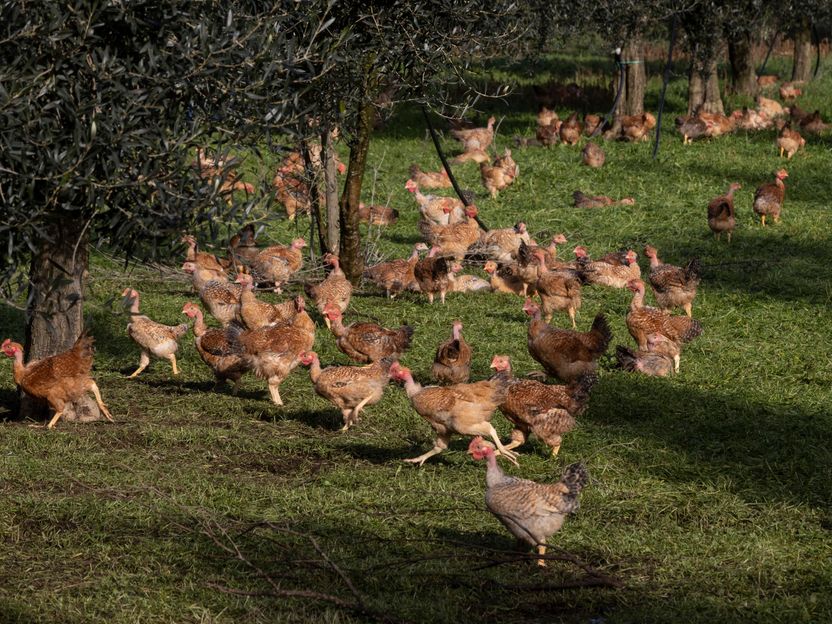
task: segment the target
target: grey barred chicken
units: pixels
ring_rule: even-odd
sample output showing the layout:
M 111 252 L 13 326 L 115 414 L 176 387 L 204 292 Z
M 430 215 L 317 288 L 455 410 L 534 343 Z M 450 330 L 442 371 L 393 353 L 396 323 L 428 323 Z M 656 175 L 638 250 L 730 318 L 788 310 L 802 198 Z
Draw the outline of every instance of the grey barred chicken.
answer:
M 579 509 L 579 495 L 590 479 L 583 463 L 574 463 L 567 467 L 560 481 L 553 484 L 543 484 L 505 474 L 497 463 L 494 448 L 480 436 L 470 442 L 468 453 L 476 460 L 487 459 L 486 486 L 486 506 L 516 538 L 537 549 L 537 564 L 544 567 L 548 539 L 561 529 L 567 516 Z
M 129 378 L 135 378 L 150 364 L 150 355 L 170 361 L 174 376 L 179 374 L 175 355 L 179 346 L 178 341 L 188 331 L 189 327 L 187 323 L 174 326 L 170 326 L 159 323 L 140 313 L 139 308 L 139 293 L 131 288 L 126 288 L 122 294 L 124 306 L 129 307 L 130 321 L 127 326 L 127 332 L 130 337 L 141 349 L 140 365 Z

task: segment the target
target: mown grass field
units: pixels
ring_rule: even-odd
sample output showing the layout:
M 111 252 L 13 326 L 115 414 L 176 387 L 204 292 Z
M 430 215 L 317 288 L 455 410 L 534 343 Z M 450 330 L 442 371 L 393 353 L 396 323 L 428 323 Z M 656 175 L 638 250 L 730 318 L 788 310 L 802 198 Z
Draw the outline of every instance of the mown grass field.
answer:
M 580 166 L 580 148 L 514 150 L 521 177 L 495 201 L 485 196 L 474 164 L 456 167 L 464 187 L 476 190 L 482 218 L 489 226 L 505 227 L 522 218 L 541 239 L 558 231 L 596 255 L 624 246 L 656 245 L 664 261 L 679 264 L 696 254 L 706 267 L 694 311 L 706 332 L 683 352 L 681 374 L 664 380 L 616 371 L 608 354 L 588 410 L 555 459 L 534 439 L 521 449 L 520 467 L 505 470 L 534 480 L 555 481 L 570 462 L 584 460 L 592 477 L 577 513 L 549 543 L 622 584 L 619 588 L 562 588 L 588 577 L 575 563 L 554 561 L 543 571 L 513 551 L 515 541 L 483 506 L 485 467 L 466 456 L 467 439 L 457 438 L 448 452 L 417 469 L 400 461 L 428 450 L 434 437 L 399 387 L 390 386 L 382 402 L 367 409 L 359 426 L 340 434 L 340 413 L 313 393 L 305 368 L 296 370 L 280 388 L 286 407 L 270 404 L 264 382 L 246 376 L 239 396 L 211 391 L 213 378 L 198 357 L 189 333 L 179 352 L 181 375 L 174 380 L 166 363 L 157 361 L 136 380 L 127 379 L 140 355 L 125 333 L 127 318 L 111 301 L 128 285 L 142 292 L 142 311 L 161 322 L 182 323 L 181 305 L 195 297 L 178 271 L 124 266 L 97 254 L 91 272 L 87 309 L 98 345 L 95 376 L 117 422 L 39 429 L 17 419 L 10 363 L 3 364 L 0 386 L 2 453 L 0 464 L 0 622 L 301 622 L 397 621 L 658 622 L 819 622 L 832 620 L 832 412 L 832 298 L 830 226 L 832 139 L 814 136 L 790 163 L 782 224 L 762 229 L 751 212 L 752 192 L 780 166 L 772 130 L 683 146 L 671 123 L 683 105 L 685 82 L 673 80 L 660 158 L 652 161 L 649 144 L 604 144 L 608 164 L 599 171 Z M 486 378 L 493 353 L 509 354 L 519 375 L 538 368 L 526 350 L 526 322 L 520 298 L 497 294 L 450 295 L 444 307 L 410 294 L 392 303 L 364 288 L 353 298 L 348 318 L 372 317 L 391 327 L 407 320 L 416 328 L 414 345 L 404 360 L 425 383 L 436 346 L 458 317 L 474 350 L 473 379 Z M 436 170 L 438 161 L 417 112 L 403 111 L 373 142 L 364 198 L 397 207 L 403 216 L 396 225 L 368 235 L 384 256 L 404 256 L 417 239 L 415 203 L 403 187 L 411 161 Z M 624 320 L 631 293 L 586 288 L 578 325 L 585 330 L 596 312 L 605 311 L 618 344 L 632 344 Z M 705 223 L 706 204 L 734 181 L 744 184 L 736 199 L 738 225 L 732 245 L 715 241 Z M 497 146 L 510 146 L 512 135 L 534 132 L 534 103 L 520 94 L 488 108 L 502 118 Z M 575 189 L 638 199 L 636 207 L 581 210 L 570 207 Z M 808 87 L 800 105 L 832 119 L 832 78 L 828 72 Z M 264 239 L 283 242 L 309 229 L 306 217 L 291 225 L 277 214 Z M 323 365 L 349 362 L 323 327 L 315 340 Z M 0 309 L 3 334 L 22 339 L 22 318 L 9 307 Z M 362 611 L 306 595 L 269 597 L 276 589 L 315 592 L 365 607 Z M 493 421 L 505 436 L 510 427 L 499 414 Z M 659 84 L 652 79 L 647 104 L 655 102 Z M 264 176 L 274 163 L 248 164 Z

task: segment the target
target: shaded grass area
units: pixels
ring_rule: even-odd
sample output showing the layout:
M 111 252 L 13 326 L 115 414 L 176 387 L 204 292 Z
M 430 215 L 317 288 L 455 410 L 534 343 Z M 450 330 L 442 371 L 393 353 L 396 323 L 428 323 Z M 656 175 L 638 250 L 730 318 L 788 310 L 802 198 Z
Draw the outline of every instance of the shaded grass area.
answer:
M 400 389 L 390 386 L 382 402 L 368 409 L 360 425 L 341 435 L 338 411 L 314 394 L 305 371 L 294 372 L 280 388 L 287 407 L 272 406 L 263 383 L 248 376 L 237 398 L 213 385 L 188 336 L 180 348 L 181 377 L 172 379 L 167 363 L 155 361 L 137 380 L 125 379 L 138 363 L 138 352 L 125 334 L 126 316 L 108 302 L 129 285 L 141 291 L 143 311 L 161 322 L 180 323 L 183 302 L 195 299 L 188 283 L 173 270 L 124 269 L 99 253 L 92 267 L 87 311 L 97 340 L 96 377 L 117 424 L 63 425 L 50 433 L 16 420 L 15 393 L 8 368 L 0 380 L 0 418 L 4 418 L 0 490 L 0 620 L 14 622 L 302 622 L 394 621 L 653 622 L 813 622 L 830 620 L 832 461 L 832 377 L 829 207 L 832 203 L 830 138 L 814 136 L 790 163 L 782 225 L 761 229 L 751 213 L 752 191 L 780 165 L 772 132 L 744 134 L 682 147 L 669 114 L 660 159 L 651 161 L 649 144 L 604 144 L 608 163 L 601 171 L 580 167 L 579 148 L 514 150 L 521 177 L 495 201 L 486 197 L 473 164 L 456 168 L 464 187 L 477 191 L 482 218 L 491 227 L 505 227 L 522 218 L 540 239 L 560 231 L 596 256 L 615 248 L 653 243 L 665 261 L 680 264 L 695 254 L 704 262 L 704 281 L 693 307 L 706 332 L 683 353 L 681 375 L 668 379 L 641 378 L 616 371 L 607 355 L 589 409 L 554 460 L 535 439 L 522 448 L 520 466 L 506 471 L 538 481 L 554 481 L 571 461 L 585 460 L 592 478 L 579 511 L 550 542 L 621 587 L 570 587 L 597 578 L 572 561 L 553 561 L 545 571 L 531 564 L 483 504 L 484 468 L 465 456 L 466 439 L 455 439 L 449 451 L 418 470 L 400 461 L 429 449 L 433 436 Z M 520 299 L 505 295 L 449 295 L 447 306 L 429 306 L 415 295 L 391 303 L 365 289 L 355 295 L 347 318 L 376 318 L 389 327 L 407 321 L 417 328 L 406 362 L 425 383 L 435 348 L 458 317 L 474 350 L 473 378 L 485 378 L 493 353 L 509 353 L 519 374 L 538 368 L 526 351 L 526 326 Z M 404 256 L 416 238 L 417 211 L 403 184 L 411 161 L 433 170 L 439 166 L 417 111 L 402 111 L 373 141 L 364 198 L 396 207 L 402 215 L 396 226 L 366 234 L 382 256 Z M 706 202 L 736 180 L 744 185 L 737 198 L 738 227 L 732 245 L 714 241 L 704 219 Z M 578 324 L 585 328 L 598 310 L 608 314 L 617 344 L 631 344 L 624 322 L 630 293 L 586 289 Z M 534 126 L 534 104 L 518 95 L 483 111 L 505 115 L 497 141 L 501 149 Z M 636 207 L 579 211 L 570 206 L 575 190 L 637 198 Z M 802 106 L 831 118 L 832 79 L 807 86 Z M 309 229 L 306 218 L 292 225 L 269 209 L 264 240 L 284 241 Z M 348 362 L 322 328 L 315 342 L 324 364 Z M 12 308 L 0 308 L 3 332 L 21 339 L 22 315 Z M 246 160 L 247 175 L 267 180 L 275 160 Z M 673 115 L 684 105 L 684 85 L 678 78 L 671 86 Z M 497 415 L 494 425 L 506 436 L 510 427 Z M 651 79 L 649 101 L 659 87 Z

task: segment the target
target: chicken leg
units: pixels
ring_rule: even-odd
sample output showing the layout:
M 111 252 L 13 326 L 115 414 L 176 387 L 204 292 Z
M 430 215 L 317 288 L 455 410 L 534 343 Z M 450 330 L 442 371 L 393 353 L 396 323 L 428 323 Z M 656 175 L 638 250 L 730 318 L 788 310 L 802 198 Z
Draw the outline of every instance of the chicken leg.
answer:
M 275 383 L 270 380 L 268 385 L 269 389 L 269 393 L 272 400 L 276 405 L 282 406 L 283 404 L 282 400 L 279 393 L 279 382 Z
M 171 363 L 174 376 L 179 374 L 179 369 L 178 371 L 175 355 L 173 353 L 167 356 Z
M 433 449 L 424 454 L 414 458 L 407 459 L 403 460 L 408 463 L 414 463 L 421 467 L 427 459 L 442 452 L 448 448 L 450 438 L 447 434 L 437 436 Z
M 526 432 L 521 429 L 522 428 L 517 427 L 512 431 L 511 436 L 512 441 L 507 445 L 505 446 L 506 450 L 511 450 L 524 444 L 526 440 Z
M 61 417 L 64 410 L 63 408 L 56 411 L 53 417 L 48 424 L 46 428 L 49 429 L 53 429 L 58 421 Z
M 140 358 L 140 362 L 139 367 L 136 371 L 129 376 L 131 379 L 136 377 L 150 364 L 150 359 L 149 355 L 146 351 L 142 351 Z
M 573 330 L 577 330 L 576 319 L 576 312 L 574 308 L 573 307 L 569 307 L 568 309 L 568 313 L 571 320 Z
M 538 555 L 540 558 L 537 559 L 537 565 L 542 567 L 546 567 L 546 562 L 542 557 L 544 557 L 546 553 L 546 545 L 538 545 L 537 548 Z
M 108 409 L 104 403 L 99 389 L 94 380 L 90 380 L 87 387 L 93 393 L 94 397 L 99 409 L 108 421 L 115 422 L 111 414 Z
M 764 215 L 761 215 L 761 223 L 762 227 L 765 227 L 766 225 L 766 215 L 762 214 Z

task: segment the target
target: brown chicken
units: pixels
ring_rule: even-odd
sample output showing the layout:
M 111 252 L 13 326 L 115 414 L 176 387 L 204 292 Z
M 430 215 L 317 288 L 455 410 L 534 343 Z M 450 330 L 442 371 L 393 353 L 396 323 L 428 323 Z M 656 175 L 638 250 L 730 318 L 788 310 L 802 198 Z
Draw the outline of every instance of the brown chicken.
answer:
M 700 111 L 696 114 L 700 119 L 704 120 L 708 126 L 707 136 L 712 137 L 716 137 L 733 132 L 735 128 L 735 119 L 719 113 L 711 113 Z
M 410 166 L 410 177 L 419 187 L 427 189 L 444 188 L 451 188 L 452 184 L 446 171 L 443 169 L 437 172 L 426 172 L 421 169 L 417 163 Z
M 579 246 L 574 250 L 579 257 L 578 272 L 584 283 L 615 288 L 625 288 L 630 280 L 639 278 L 641 274 L 640 268 L 637 262 L 637 255 L 632 249 L 615 256 L 621 255 L 622 264 L 611 263 L 606 259 L 592 261 L 585 254 L 584 248 Z
M 183 307 L 182 311 L 185 315 L 194 320 L 193 328 L 196 348 L 202 360 L 213 372 L 216 380 L 215 389 L 227 380 L 231 380 L 234 384 L 232 392 L 236 396 L 241 378 L 250 369 L 243 356 L 235 353 L 223 329 L 208 328 L 204 321 L 203 314 L 199 307 L 189 301 Z
M 547 126 L 559 121 L 559 118 L 557 112 L 548 108 L 545 106 L 541 106 L 538 113 L 537 118 L 537 126 Z
M 798 131 L 792 129 L 790 123 L 786 123 L 780 131 L 776 140 L 777 145 L 779 149 L 779 153 L 781 158 L 786 155 L 787 159 L 791 159 L 794 154 L 802 147 L 805 146 L 805 140 Z
M 494 164 L 480 163 L 480 170 L 482 183 L 492 198 L 496 198 L 499 191 L 503 190 L 513 183 L 516 177 L 516 169 L 504 166 L 503 161 L 498 162 L 496 159 Z M 505 151 L 510 152 L 510 150 Z
M 753 211 L 761 217 L 761 225 L 766 226 L 766 216 L 771 216 L 776 224 L 779 221 L 785 194 L 785 186 L 783 180 L 789 176 L 785 169 L 780 169 L 775 174 L 775 178 L 774 182 L 764 184 L 757 188 L 753 203 Z
M 471 161 L 479 163 L 490 162 L 490 157 L 486 151 L 482 150 L 475 150 L 471 151 L 465 152 L 451 159 L 451 162 L 455 164 L 459 164 Z
M 601 313 L 596 316 L 589 332 L 580 332 L 552 327 L 543 321 L 539 307 L 528 298 L 523 309 L 531 317 L 528 329 L 527 342 L 529 352 L 535 360 L 541 364 L 548 375 L 557 377 L 570 384 L 585 375 L 595 374 L 597 367 L 597 360 L 606 350 L 612 337 L 607 321 Z
M 127 326 L 127 335 L 141 348 L 140 365 L 128 378 L 135 378 L 150 364 L 150 355 L 170 361 L 174 376 L 179 374 L 175 355 L 179 346 L 178 341 L 188 331 L 189 327 L 187 323 L 174 326 L 170 326 L 159 323 L 140 313 L 140 300 L 139 293 L 131 288 L 126 288 L 122 293 L 123 303 L 129 310 L 130 320 Z
M 561 444 L 563 435 L 573 429 L 576 423 L 575 417 L 585 409 L 591 388 L 597 380 L 596 375 L 586 375 L 570 386 L 556 385 L 549 385 L 533 380 L 520 380 L 512 377 L 510 360 L 508 356 L 495 355 L 492 360 L 491 368 L 495 369 L 497 375 L 505 375 L 511 380 L 505 400 L 498 408 L 514 426 L 511 436 L 512 442 L 505 447 L 511 450 L 524 444 L 529 433 L 533 433 L 552 449 L 553 456 L 558 454 Z
M 484 249 L 485 253 L 498 262 L 505 263 L 511 262 L 518 252 L 521 241 L 529 245 L 530 239 L 525 222 L 517 222 L 514 227 L 508 228 L 493 229 L 486 232 L 482 232 L 480 242 Z
M 557 119 L 548 124 L 538 124 L 536 128 L 535 138 L 539 144 L 547 148 L 560 143 L 560 130 L 563 122 Z M 528 142 L 533 145 L 533 140 Z
M 186 261 L 192 262 L 202 269 L 223 273 L 228 269 L 231 263 L 225 259 L 219 259 L 214 255 L 206 252 L 196 251 L 197 243 L 195 237 L 191 235 L 184 235 L 181 239 L 188 247 L 186 254 Z
M 492 143 L 494 136 L 494 125 L 496 121 L 495 117 L 491 116 L 488 120 L 486 128 L 458 129 L 451 130 L 451 135 L 463 144 L 464 153 L 471 152 L 477 150 L 486 150 Z
M 802 90 L 794 85 L 796 84 L 792 82 L 786 82 L 781 85 L 779 91 L 781 99 L 785 100 L 794 99 L 802 94 Z
M 596 132 L 599 127 L 603 127 L 602 125 L 605 121 L 603 117 L 595 114 L 586 114 L 584 117 L 584 134 L 588 137 L 592 137 Z
M 592 168 L 599 168 L 603 166 L 605 162 L 605 153 L 603 149 L 594 142 L 587 143 L 582 151 L 582 163 Z
M 713 199 L 708 205 L 708 224 L 710 228 L 714 233 L 718 241 L 724 231 L 727 235 L 727 239 L 730 244 L 732 233 L 735 227 L 734 194 L 736 190 L 740 190 L 743 187 L 738 183 L 731 183 L 726 193 Z
M 779 75 L 758 75 L 757 78 L 757 84 L 761 87 L 767 87 L 775 85 L 780 79 Z
M 395 359 L 390 357 L 385 358 L 363 367 L 347 366 L 330 366 L 322 370 L 318 356 L 313 350 L 300 354 L 300 363 L 305 366 L 309 366 L 311 380 L 318 395 L 328 400 L 341 410 L 344 423 L 341 431 L 345 431 L 358 422 L 361 410 L 368 405 L 372 405 L 380 401 L 390 378 L 390 369 Z
M 635 198 L 627 197 L 620 200 L 615 200 L 607 196 L 592 196 L 577 190 L 573 192 L 573 205 L 578 208 L 597 208 L 607 206 L 625 205 L 628 206 L 635 205 Z
M 411 256 L 407 259 L 397 259 L 387 262 L 380 263 L 366 268 L 364 272 L 364 277 L 385 290 L 386 297 L 392 298 L 415 285 L 418 287 L 414 274 L 414 270 L 419 258 L 419 252 L 429 249 L 424 243 L 418 243 L 414 246 Z
M 741 110 L 736 110 L 730 115 L 735 122 L 736 127 L 748 131 L 756 131 L 766 129 L 772 126 L 772 121 L 764 111 L 759 112 L 744 106 Z
M 625 140 L 632 142 L 647 141 L 651 130 L 656 126 L 656 118 L 650 113 L 644 113 L 640 115 L 624 116 L 620 117 L 621 129 L 620 137 Z
M 648 345 L 646 350 L 640 349 L 636 351 L 624 346 L 619 345 L 616 349 L 616 359 L 620 368 L 629 372 L 640 372 L 649 376 L 667 377 L 675 372 L 675 358 L 681 353 L 678 345 L 660 334 L 652 334 L 647 337 Z
M 427 257 L 418 261 L 414 268 L 414 276 L 419 286 L 421 292 L 426 294 L 431 305 L 437 292 L 440 296 L 440 302 L 444 305 L 446 293 L 451 290 L 451 264 L 446 257 L 436 255 L 441 249 L 435 245 L 430 251 Z
M 800 122 L 800 126 L 804 131 L 815 134 L 819 134 L 829 129 L 830 125 L 824 122 L 821 117 L 819 110 L 815 110 L 814 112 L 805 117 Z
M 469 378 L 472 353 L 470 347 L 461 334 L 463 325 L 461 321 L 455 320 L 452 326 L 452 334 L 451 338 L 441 343 L 437 349 L 432 367 L 433 378 L 441 384 L 455 384 L 468 382 Z
M 405 185 L 406 190 L 413 193 L 419 207 L 421 216 L 431 224 L 444 225 L 456 223 L 463 221 L 465 217 L 464 212 L 464 203 L 457 198 L 422 194 L 417 184 L 412 180 L 408 180 Z
M 299 363 L 300 354 L 311 349 L 314 343 L 315 333 L 314 323 L 302 307 L 288 324 L 264 327 L 254 330 L 245 330 L 237 325 L 231 325 L 226 330 L 226 336 L 233 354 L 241 355 L 247 367 L 259 377 L 267 380 L 271 399 L 277 405 L 284 405 L 279 392 L 279 387 L 282 382 Z M 302 306 L 304 299 L 298 298 Z
M 491 292 L 490 282 L 478 276 L 467 274 L 456 274 L 462 270 L 462 265 L 458 263 L 454 263 L 452 269 L 451 292 L 469 293 L 486 291 Z
M 513 294 L 521 296 L 525 296 L 527 292 L 532 295 L 536 292 L 533 287 L 529 290 L 528 284 L 523 281 L 519 276 L 514 273 L 511 266 L 498 267 L 497 263 L 493 261 L 487 261 L 484 267 L 485 272 L 489 274 L 490 278 L 490 284 L 492 291 Z
M 313 285 L 308 283 L 304 287 L 307 295 L 314 300 L 317 308 L 325 320 L 327 327 L 331 326 L 330 321 L 325 312 L 327 306 L 333 305 L 343 312 L 348 307 L 352 292 L 352 286 L 339 265 L 339 258 L 332 254 L 325 254 L 323 261 L 333 267 L 329 274 L 322 282 Z
M 468 453 L 476 460 L 487 459 L 486 485 L 486 506 L 516 538 L 536 549 L 538 557 L 537 564 L 544 567 L 548 539 L 562 527 L 567 516 L 579 508 L 579 495 L 590 479 L 583 464 L 577 463 L 568 466 L 559 482 L 552 484 L 542 484 L 504 474 L 496 462 L 495 452 L 489 444 L 479 437 L 470 442 Z
M 256 242 L 254 225 L 248 224 L 243 228 L 229 240 L 228 251 L 228 257 L 233 264 L 234 268 L 238 273 L 244 271 L 254 260 L 260 252 Z
M 358 212 L 359 220 L 370 225 L 383 226 L 395 224 L 399 216 L 398 210 L 386 206 L 378 205 L 367 205 L 360 201 Z
M 257 254 L 251 263 L 251 270 L 258 282 L 265 282 L 273 284 L 274 291 L 280 293 L 284 284 L 303 267 L 302 249 L 307 245 L 303 238 L 295 238 L 289 246 L 281 245 L 275 245 L 264 248 Z
M 413 334 L 413 328 L 408 325 L 404 325 L 395 330 L 387 329 L 375 323 L 366 322 L 354 323 L 347 326 L 342 325 L 342 312 L 334 305 L 328 305 L 323 311 L 330 322 L 331 329 L 336 338 L 336 343 L 339 349 L 353 360 L 362 363 L 375 362 L 387 357 L 397 359 L 409 348 Z
M 476 219 L 478 215 L 478 208 L 472 204 L 465 209 L 466 221 L 447 225 L 436 225 L 430 227 L 431 237 L 430 244 L 439 247 L 442 255 L 451 257 L 457 261 L 463 260 L 468 249 L 480 239 L 481 232 L 479 224 Z
M 540 271 L 536 285 L 536 289 L 541 299 L 543 317 L 546 323 L 550 322 L 555 312 L 566 311 L 570 318 L 573 329 L 577 328 L 575 320 L 576 314 L 581 306 L 581 283 L 578 272 L 571 270 L 548 270 L 545 257 L 541 250 L 534 254 L 539 263 Z
M 419 383 L 415 382 L 409 369 L 401 366 L 396 361 L 390 369 L 391 378 L 403 382 L 406 393 L 416 412 L 426 419 L 437 435 L 433 449 L 417 457 L 404 461 L 421 465 L 429 458 L 447 449 L 452 434 L 489 436 L 504 456 L 516 463 L 516 454 L 502 446 L 496 431 L 490 422 L 497 407 L 505 398 L 509 380 L 501 378 L 471 383 L 456 384 L 448 386 L 434 386 L 422 387 Z
M 275 190 L 275 197 L 278 202 L 284 206 L 289 220 L 294 220 L 297 213 L 309 213 L 311 208 L 311 192 L 308 184 L 294 174 L 284 168 L 280 168 L 272 181 L 272 185 Z
M 689 342 L 701 334 L 703 330 L 699 321 L 686 316 L 673 316 L 667 312 L 648 306 L 644 305 L 645 288 L 643 282 L 639 279 L 633 279 L 626 285 L 634 294 L 626 320 L 627 327 L 630 333 L 636 341 L 640 350 L 649 350 L 648 337 L 652 334 L 659 334 L 678 345 Z M 675 369 L 678 373 L 680 358 L 677 354 L 674 358 Z
M 241 284 L 243 288 L 240 299 L 239 317 L 248 330 L 288 322 L 296 313 L 296 302 L 291 300 L 278 304 L 273 304 L 257 300 L 253 290 L 253 280 L 251 276 L 246 274 L 239 274 L 235 282 Z
M 47 426 L 48 430 L 54 428 L 68 406 L 76 401 L 88 392 L 92 392 L 99 409 L 106 418 L 112 422 L 113 418 L 103 402 L 98 386 L 90 375 L 93 363 L 94 350 L 93 345 L 94 339 L 84 332 L 76 341 L 71 349 L 55 355 L 32 361 L 24 365 L 23 347 L 7 338 L 2 344 L 2 351 L 8 357 L 13 359 L 13 377 L 16 384 L 27 394 L 33 397 L 46 400 L 55 413 Z
M 562 142 L 568 145 L 576 145 L 580 140 L 583 128 L 582 124 L 578 119 L 578 112 L 573 112 L 568 119 L 565 120 L 560 127 L 559 131 L 559 135 Z
M 683 145 L 689 144 L 694 140 L 711 136 L 712 125 L 707 122 L 703 119 L 694 115 L 692 116 L 680 116 L 676 118 L 675 123 L 677 131 L 683 136 Z
M 224 326 L 239 319 L 239 307 L 242 288 L 239 284 L 228 283 L 224 275 L 220 276 L 214 272 L 197 269 L 196 264 L 185 262 L 182 267 L 185 272 L 191 274 L 194 286 L 202 302 L 213 316 Z
M 660 309 L 668 311 L 678 307 L 683 308 L 688 317 L 692 317 L 692 302 L 696 295 L 697 288 L 701 280 L 701 265 L 698 258 L 691 258 L 684 268 L 662 263 L 657 254 L 656 248 L 648 245 L 643 251 L 650 261 L 650 269 L 648 277 Z
M 757 98 L 757 107 L 759 112 L 765 112 L 768 117 L 773 119 L 774 118 L 785 114 L 783 107 L 775 100 L 758 95 Z

